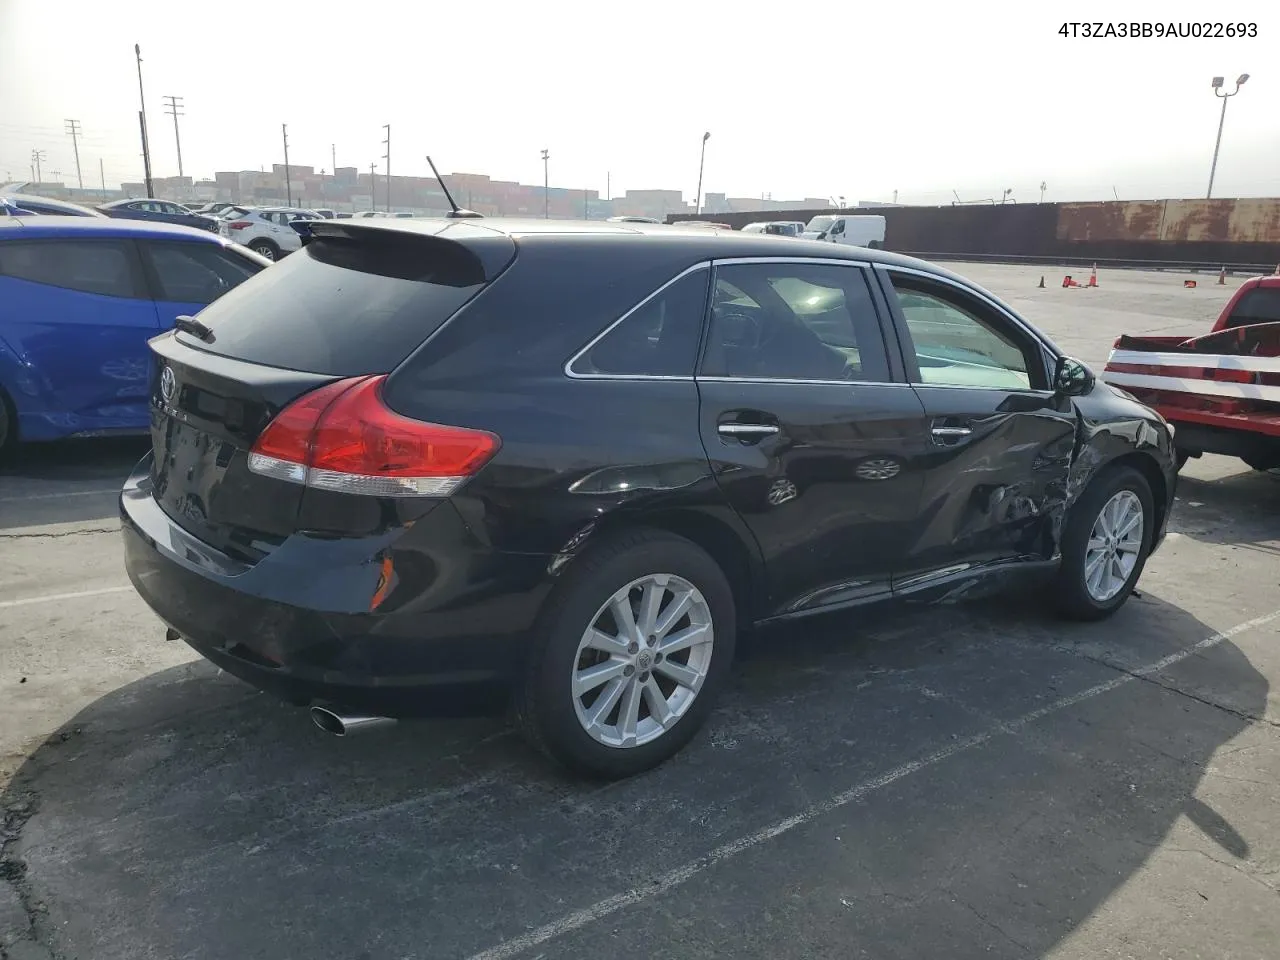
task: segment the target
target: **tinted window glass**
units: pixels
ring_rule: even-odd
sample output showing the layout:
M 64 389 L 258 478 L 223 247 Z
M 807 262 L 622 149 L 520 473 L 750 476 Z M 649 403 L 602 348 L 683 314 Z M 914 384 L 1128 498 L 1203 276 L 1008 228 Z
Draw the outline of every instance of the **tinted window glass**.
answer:
M 920 373 L 919 383 L 928 384 L 1014 389 L 1044 388 L 1044 375 L 1036 346 L 993 311 L 952 288 L 894 274 L 893 283 L 911 338 Z
M 130 249 L 124 241 L 53 241 L 20 243 L 10 242 L 0 243 L 0 275 L 98 295 L 128 298 L 138 296 Z
M 884 343 L 863 268 L 783 263 L 724 266 L 717 270 L 707 347 L 702 370 L 703 376 L 808 380 L 889 381 Z
M 223 296 L 202 311 L 199 318 L 213 330 L 213 341 L 207 343 L 182 335 L 184 341 L 197 348 L 266 365 L 344 376 L 388 372 L 484 286 L 483 268 L 474 255 L 459 245 L 422 237 L 423 243 L 408 239 L 352 241 L 326 238 L 317 240 Z
M 692 376 L 704 313 L 708 276 L 704 269 L 681 278 L 647 301 L 627 316 L 574 361 L 570 371 L 581 374 L 664 376 Z
M 143 248 L 151 263 L 159 288 L 156 293 L 157 299 L 185 303 L 208 304 L 258 272 L 261 268 L 247 259 L 225 251 L 215 244 L 191 243 L 144 243 Z
M 1227 328 L 1244 326 L 1259 323 L 1280 322 L 1280 287 L 1255 287 L 1244 294 L 1234 308 L 1226 323 Z

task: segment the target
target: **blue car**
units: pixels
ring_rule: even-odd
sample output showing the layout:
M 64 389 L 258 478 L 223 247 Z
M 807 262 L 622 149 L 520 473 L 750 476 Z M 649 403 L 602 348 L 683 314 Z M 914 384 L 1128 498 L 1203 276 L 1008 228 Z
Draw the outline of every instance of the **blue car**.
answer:
M 43 197 L 18 194 L 0 195 L 0 214 L 23 215 L 72 216 L 105 218 L 105 214 L 75 203 Z
M 0 453 L 19 442 L 147 431 L 150 360 L 146 341 L 172 328 L 178 316 L 197 314 L 204 306 L 269 266 L 270 262 L 212 233 L 183 227 L 125 219 L 42 217 L 0 218 Z

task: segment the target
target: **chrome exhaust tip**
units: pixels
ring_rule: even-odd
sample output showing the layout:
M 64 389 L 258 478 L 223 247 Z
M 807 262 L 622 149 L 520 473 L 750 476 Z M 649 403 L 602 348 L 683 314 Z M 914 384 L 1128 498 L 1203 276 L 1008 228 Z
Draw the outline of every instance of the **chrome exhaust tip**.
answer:
M 313 705 L 310 710 L 310 715 L 313 722 L 320 730 L 341 737 L 395 724 L 397 720 L 387 717 L 348 713 L 337 707 L 326 705 Z

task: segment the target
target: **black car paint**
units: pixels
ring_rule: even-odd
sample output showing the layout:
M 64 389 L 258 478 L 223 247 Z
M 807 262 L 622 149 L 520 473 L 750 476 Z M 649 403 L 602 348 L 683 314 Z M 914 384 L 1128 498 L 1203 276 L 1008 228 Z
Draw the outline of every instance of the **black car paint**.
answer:
M 998 304 L 994 298 L 945 270 L 879 251 L 696 231 L 621 229 L 606 237 L 529 231 L 519 236 L 514 266 L 501 282 L 484 290 L 392 372 L 383 395 L 389 406 L 407 415 L 495 432 L 503 441 L 496 458 L 447 501 L 381 500 L 292 488 L 243 469 L 246 442 L 294 395 L 329 379 L 221 361 L 177 334 L 153 341 L 157 356 L 175 368 L 182 391 L 246 382 L 255 399 L 247 405 L 219 404 L 215 425 L 155 400 L 157 450 L 165 430 L 189 430 L 190 457 L 214 464 L 199 494 L 164 502 L 165 465 L 144 461 L 126 485 L 121 502 L 129 575 L 150 606 L 200 652 L 232 673 L 300 700 L 321 696 L 360 709 L 397 713 L 464 712 L 495 701 L 522 667 L 525 641 L 554 587 L 602 537 L 636 524 L 662 528 L 695 540 L 727 570 L 747 622 L 799 616 L 895 597 L 924 601 L 955 597 L 1006 571 L 1052 569 L 1066 513 L 1101 467 L 1124 459 L 1151 480 L 1159 515 L 1153 545 L 1162 537 L 1176 477 L 1169 435 L 1153 412 L 1098 382 L 1082 397 L 1044 391 L 1010 394 L 992 409 L 955 408 L 982 426 L 967 443 L 941 447 L 928 441 L 926 404 L 908 384 L 826 386 L 755 384 L 680 379 L 568 377 L 566 362 L 613 321 L 685 269 L 735 257 L 824 258 L 930 272 Z M 758 444 L 723 438 L 714 431 L 721 413 L 768 406 L 785 431 Z M 217 525 L 220 505 L 253 501 L 266 536 L 247 544 Z M 902 321 L 887 287 L 878 292 L 894 380 L 912 370 L 901 350 Z M 421 223 L 343 222 L 339 230 L 431 229 Z M 482 246 L 496 229 L 488 222 L 453 235 Z M 1047 376 L 1059 352 L 1041 336 Z M 981 467 L 981 482 L 956 483 Z
M 199 229 L 217 233 L 219 228 L 218 221 L 215 217 L 192 213 L 169 213 L 149 211 L 130 207 L 129 204 L 139 201 L 123 200 L 101 205 L 96 209 L 103 215 L 114 218 L 135 219 L 167 223 Z

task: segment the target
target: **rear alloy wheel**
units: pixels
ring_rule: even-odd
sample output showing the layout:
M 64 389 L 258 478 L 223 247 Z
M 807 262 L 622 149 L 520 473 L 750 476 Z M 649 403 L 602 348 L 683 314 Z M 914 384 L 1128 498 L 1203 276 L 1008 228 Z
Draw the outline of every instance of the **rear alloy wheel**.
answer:
M 601 607 L 579 642 L 576 660 L 571 674 L 576 715 L 585 732 L 596 741 L 612 748 L 644 745 L 660 737 L 684 715 L 696 699 L 710 670 L 715 637 L 709 606 L 696 586 L 673 574 L 649 574 L 623 587 Z
M 580 566 L 553 599 L 529 663 L 526 679 L 517 693 L 516 713 L 525 735 L 548 755 L 577 773 L 610 779 L 630 776 L 657 765 L 682 749 L 705 721 L 734 656 L 735 613 L 731 589 L 717 563 L 696 545 L 674 535 L 644 530 L 620 536 L 579 559 Z
M 1121 606 L 1132 592 L 1145 564 L 1154 531 L 1154 507 L 1149 483 L 1137 470 L 1127 467 L 1105 470 L 1097 476 L 1074 506 L 1064 528 L 1062 544 L 1062 564 L 1057 581 L 1058 593 L 1057 602 L 1061 612 L 1074 619 L 1095 620 L 1108 616 Z
M 268 260 L 275 261 L 279 259 L 280 253 L 277 247 L 268 241 L 255 241 L 248 246 L 253 251 Z

